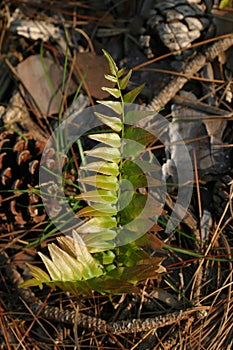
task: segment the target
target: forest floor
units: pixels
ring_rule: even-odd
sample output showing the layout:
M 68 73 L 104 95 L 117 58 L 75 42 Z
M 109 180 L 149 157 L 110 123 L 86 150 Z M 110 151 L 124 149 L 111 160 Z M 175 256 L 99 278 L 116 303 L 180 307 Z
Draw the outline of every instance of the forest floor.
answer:
M 141 1 L 42 1 L 11 0 L 1 2 L 0 7 L 0 349 L 44 349 L 89 349 L 110 350 L 183 349 L 218 350 L 233 349 L 233 301 L 232 278 L 233 265 L 233 211 L 232 207 L 233 185 L 233 118 L 233 25 L 232 8 L 214 12 L 217 23 L 217 31 L 212 37 L 195 45 L 191 56 L 175 55 L 169 52 L 157 35 L 153 40 L 153 57 L 148 58 L 146 51 L 139 43 L 143 22 L 140 16 Z M 59 289 L 41 288 L 19 289 L 18 285 L 32 276 L 26 263 L 43 267 L 37 252 L 48 254 L 47 246 L 61 234 L 47 214 L 38 191 L 39 185 L 38 165 L 44 148 L 55 127 L 68 116 L 95 105 L 100 100 L 109 98 L 109 93 L 100 88 L 107 85 L 103 74 L 109 73 L 108 65 L 101 49 L 107 50 L 120 68 L 132 69 L 129 90 L 145 82 L 145 86 L 135 102 L 143 108 L 150 106 L 170 123 L 178 118 L 178 130 L 188 150 L 193 165 L 192 195 L 182 219 L 172 233 L 166 231 L 166 224 L 173 211 L 178 195 L 174 169 L 168 168 L 169 181 L 173 182 L 167 193 L 163 211 L 150 233 L 164 243 L 164 247 L 156 247 L 151 254 L 162 259 L 165 272 L 155 279 L 146 278 L 138 284 L 140 293 L 118 293 L 109 295 L 92 291 L 92 296 L 75 296 Z M 168 157 L 177 164 L 183 158 L 166 146 L 167 139 L 156 138 L 148 147 L 160 164 L 168 164 Z M 78 172 L 81 157 L 80 149 L 73 147 L 68 154 Z M 69 181 L 77 181 L 71 166 L 66 175 Z M 60 209 L 54 204 L 50 209 L 50 213 Z M 83 148 L 91 146 L 84 140 Z M 182 116 L 190 122 L 182 121 Z M 175 144 L 180 140 L 174 139 Z

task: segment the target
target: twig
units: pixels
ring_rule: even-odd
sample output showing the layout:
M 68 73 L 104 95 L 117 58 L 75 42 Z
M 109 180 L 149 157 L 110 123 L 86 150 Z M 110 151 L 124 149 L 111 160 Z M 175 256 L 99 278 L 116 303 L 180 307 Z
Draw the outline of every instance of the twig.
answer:
M 206 50 L 204 53 L 200 53 L 190 62 L 187 65 L 183 72 L 186 76 L 191 76 L 198 72 L 206 63 L 213 60 L 221 53 L 229 49 L 233 44 L 233 35 L 230 36 L 215 43 L 208 48 Z M 162 108 L 176 95 L 179 90 L 181 90 L 184 85 L 188 80 L 188 78 L 182 76 L 178 76 L 173 79 L 159 94 L 158 96 L 154 97 L 152 101 L 147 105 L 147 108 L 153 110 L 158 111 Z
M 173 102 L 177 104 L 183 105 L 193 109 L 198 110 L 207 114 L 214 115 L 218 115 L 227 118 L 232 116 L 232 113 L 229 113 L 225 110 L 207 104 L 199 101 L 198 100 L 194 100 L 181 96 L 176 95 L 173 99 Z

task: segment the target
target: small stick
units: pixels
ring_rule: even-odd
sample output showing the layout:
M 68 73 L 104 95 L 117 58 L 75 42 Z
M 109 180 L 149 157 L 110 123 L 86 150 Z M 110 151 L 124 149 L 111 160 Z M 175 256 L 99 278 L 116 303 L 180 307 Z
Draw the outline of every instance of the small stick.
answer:
M 233 44 L 233 34 L 224 39 L 220 40 L 209 47 L 204 53 L 200 53 L 190 62 L 187 65 L 183 72 L 186 76 L 191 76 L 198 72 L 207 62 L 213 60 L 221 53 L 229 49 Z M 182 89 L 182 88 L 188 80 L 188 78 L 183 76 L 178 76 L 173 79 L 170 82 L 159 94 L 158 96 L 154 97 L 152 101 L 147 105 L 147 109 L 158 111 L 162 108 L 176 95 L 178 91 Z
M 185 97 L 176 95 L 173 99 L 173 102 L 177 104 L 183 105 L 193 109 L 198 110 L 207 114 L 214 115 L 218 115 L 227 118 L 227 117 L 231 117 L 233 113 L 229 113 L 225 110 L 207 104 L 199 101 L 190 99 Z

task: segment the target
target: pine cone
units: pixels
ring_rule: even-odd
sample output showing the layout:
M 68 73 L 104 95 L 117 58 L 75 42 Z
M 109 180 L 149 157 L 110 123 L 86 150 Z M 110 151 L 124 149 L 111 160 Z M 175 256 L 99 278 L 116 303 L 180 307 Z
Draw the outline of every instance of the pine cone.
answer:
M 56 150 L 48 146 L 41 162 L 41 156 L 46 142 L 36 141 L 30 136 L 22 136 L 12 131 L 0 131 L 0 221 L 6 224 L 9 223 L 18 225 L 33 224 L 41 222 L 46 218 L 47 214 L 40 194 L 39 173 L 39 167 L 45 165 L 48 170 L 54 175 L 51 181 L 43 184 L 43 191 L 48 194 L 43 200 L 50 199 L 45 208 L 49 211 L 50 218 L 57 217 L 62 210 L 62 204 L 56 199 L 61 197 L 63 190 L 58 183 L 56 175 L 57 173 L 57 164 L 58 160 Z M 76 195 L 76 189 L 72 184 L 76 179 L 72 166 L 67 165 L 68 157 L 60 153 L 60 158 L 62 167 L 66 165 L 62 175 L 64 182 L 64 190 L 65 196 L 71 198 Z
M 213 28 L 211 18 L 211 11 L 213 4 L 213 0 L 171 0 L 167 1 L 155 0 L 154 5 L 147 23 L 149 27 L 157 33 L 164 44 L 171 51 L 179 50 L 190 47 L 190 45 L 198 39 L 200 41 L 205 37 L 210 28 Z
M 44 147 L 44 142 L 35 141 L 32 137 L 24 137 L 15 132 L 6 130 L 1 132 L 0 133 L 0 217 L 2 222 L 23 225 L 30 223 L 37 223 L 42 221 L 46 216 L 40 196 L 33 190 L 38 186 L 39 164 L 39 159 Z

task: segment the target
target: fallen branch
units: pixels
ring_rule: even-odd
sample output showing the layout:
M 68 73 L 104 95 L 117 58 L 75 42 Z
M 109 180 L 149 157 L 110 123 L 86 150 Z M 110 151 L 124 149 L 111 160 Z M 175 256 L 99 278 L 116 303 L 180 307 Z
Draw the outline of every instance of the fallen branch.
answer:
M 224 39 L 220 40 L 209 47 L 204 53 L 200 53 L 193 59 L 187 65 L 182 73 L 187 76 L 192 76 L 200 70 L 207 62 L 212 61 L 221 53 L 229 49 L 233 44 L 233 34 Z M 152 100 L 147 106 L 147 109 L 158 111 L 166 105 L 188 81 L 188 78 L 183 76 L 177 76 L 171 80 L 169 84 L 156 96 Z

